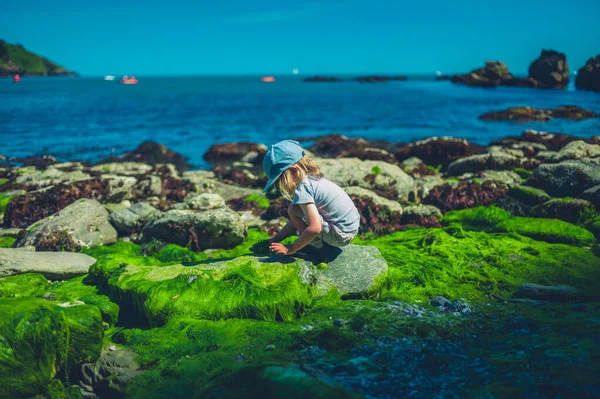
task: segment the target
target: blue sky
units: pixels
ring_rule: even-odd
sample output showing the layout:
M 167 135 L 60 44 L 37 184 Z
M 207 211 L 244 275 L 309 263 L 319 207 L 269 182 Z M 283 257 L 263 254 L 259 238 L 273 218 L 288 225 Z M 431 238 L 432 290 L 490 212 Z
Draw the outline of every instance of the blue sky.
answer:
M 513 73 L 525 74 L 530 62 L 538 56 L 543 47 L 565 52 L 572 70 L 580 68 L 590 56 L 600 53 L 598 23 L 600 1 L 590 0 L 559 1 L 555 0 L 507 0 L 491 2 L 479 0 L 382 1 L 376 0 L 289 1 L 257 0 L 169 1 L 147 0 L 142 1 L 34 0 L 27 1 L 3 0 L 0 12 L 0 38 L 12 43 L 18 42 L 33 51 L 84 75 L 128 74 L 147 75 L 199 74 L 283 74 L 297 67 L 302 74 L 327 73 L 433 73 L 437 70 L 447 73 L 467 71 L 482 65 L 485 59 L 497 59 L 505 62 Z

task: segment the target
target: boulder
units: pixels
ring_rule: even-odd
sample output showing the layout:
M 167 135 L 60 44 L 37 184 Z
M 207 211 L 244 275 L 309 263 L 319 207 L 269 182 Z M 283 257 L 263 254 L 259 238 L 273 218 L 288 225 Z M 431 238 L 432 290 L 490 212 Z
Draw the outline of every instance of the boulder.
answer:
M 547 286 L 531 283 L 527 283 L 520 286 L 514 296 L 520 298 L 528 298 L 538 300 L 543 300 L 557 302 L 566 302 L 579 299 L 581 295 L 578 290 L 574 287 L 566 285 L 561 285 Z
M 550 161 L 559 162 L 566 160 L 571 160 L 587 158 L 591 158 L 600 157 L 600 145 L 594 144 L 589 144 L 582 140 L 577 140 L 569 143 L 548 160 Z
M 180 172 L 191 168 L 191 165 L 187 163 L 184 157 L 178 153 L 168 149 L 166 146 L 152 141 L 147 141 L 140 144 L 135 150 L 127 152 L 122 157 L 110 157 L 99 162 L 100 164 L 133 162 L 134 163 L 142 163 L 150 165 L 173 164 Z
M 567 144 L 572 141 L 579 140 L 577 137 L 561 133 L 552 133 L 527 129 L 518 137 L 508 137 L 502 140 L 503 142 L 512 141 L 512 142 L 519 141 L 523 141 L 545 145 L 546 148 L 540 150 L 558 151 L 561 149 Z
M 107 200 L 111 202 L 119 202 L 126 199 L 133 199 L 132 189 L 138 182 L 136 178 L 132 176 L 123 176 L 111 174 L 106 174 L 101 176 L 101 179 L 106 182 L 108 187 L 109 193 Z
M 158 239 L 183 246 L 190 246 L 196 250 L 211 248 L 231 248 L 243 242 L 246 235 L 246 227 L 237 213 L 229 208 L 223 207 L 204 211 L 182 210 L 170 210 L 148 224 L 144 230 L 144 237 Z
M 415 157 L 419 158 L 428 165 L 436 167 L 441 164 L 443 168 L 447 167 L 450 163 L 457 159 L 483 152 L 484 148 L 481 146 L 473 144 L 466 140 L 450 137 L 433 137 L 407 145 L 395 151 L 395 155 L 399 161 L 403 161 L 411 157 Z
M 91 175 L 79 169 L 69 170 L 62 170 L 54 164 L 45 170 L 37 170 L 33 167 L 19 168 L 15 182 L 22 185 L 39 188 L 42 188 L 54 185 L 71 183 L 93 179 Z
M 577 76 L 575 82 L 577 89 L 582 90 L 589 90 L 593 91 L 600 92 L 600 55 L 590 58 L 582 68 L 578 70 Z
M 195 196 L 201 193 L 214 193 L 219 195 L 226 201 L 242 198 L 246 198 L 250 195 L 262 195 L 262 190 L 237 186 L 232 184 L 227 184 L 218 180 L 213 171 L 189 171 L 183 173 L 183 180 L 186 180 L 190 182 L 194 185 L 194 193 L 188 194 L 191 196 Z
M 171 209 L 179 209 L 202 210 L 206 210 L 220 208 L 225 206 L 225 201 L 220 195 L 212 193 L 202 193 L 202 194 L 186 199 L 184 203 L 178 203 L 173 205 Z
M 89 267 L 97 261 L 92 257 L 81 253 L 59 252 L 33 252 L 26 248 L 0 248 L 0 277 L 5 277 L 13 275 L 28 273 L 37 273 L 42 275 L 51 280 L 65 280 L 88 273 Z
M 513 186 L 502 196 L 495 201 L 494 205 L 506 210 L 513 216 L 530 216 L 531 208 L 546 202 L 552 198 L 547 193 L 540 189 L 527 186 Z
M 109 244 L 116 242 L 117 232 L 108 221 L 109 215 L 105 207 L 95 200 L 89 199 L 80 199 L 53 215 L 41 220 L 29 227 L 25 237 L 17 241 L 17 246 L 34 246 L 38 249 L 76 251 L 83 247 L 91 247 Z
M 359 233 L 370 232 L 378 234 L 387 234 L 399 229 L 401 224 L 402 210 L 402 206 L 397 202 L 380 196 L 370 190 L 360 187 L 353 186 L 345 188 L 346 193 L 351 197 L 361 217 Z
M 265 145 L 251 142 L 235 142 L 233 143 L 220 143 L 211 145 L 211 146 L 203 156 L 204 159 L 209 162 L 215 164 L 228 164 L 237 161 L 248 161 L 254 164 L 260 164 L 267 151 L 267 147 Z
M 396 163 L 396 157 L 386 150 L 393 146 L 391 143 L 383 142 L 372 143 L 362 138 L 349 138 L 344 135 L 333 134 L 317 138 L 316 142 L 310 147 L 310 151 L 321 157 L 328 158 L 355 157 L 364 160 L 375 160 L 384 161 L 390 163 Z
M 251 164 L 240 165 L 236 162 L 233 166 L 229 165 L 219 165 L 214 167 L 213 170 L 216 178 L 220 181 L 224 183 L 238 185 L 244 187 L 263 189 L 268 180 L 261 167 L 255 167 Z
M 543 164 L 538 167 L 527 181 L 527 185 L 539 188 L 545 191 L 552 196 L 561 197 L 570 196 L 574 197 L 586 190 L 592 187 L 600 184 L 600 164 L 581 160 L 571 160 L 553 164 Z
M 442 218 L 442 213 L 437 207 L 430 205 L 415 205 L 405 207 L 401 220 L 402 224 L 413 224 L 428 228 L 441 227 L 440 221 Z
M 518 122 L 539 121 L 544 122 L 556 118 L 563 118 L 575 120 L 581 120 L 599 117 L 594 112 L 586 110 L 578 106 L 566 105 L 552 109 L 538 109 L 526 106 L 511 107 L 505 110 L 489 112 L 479 116 L 479 120 L 490 121 L 514 121 Z
M 467 74 L 455 75 L 450 77 L 449 80 L 454 83 L 464 84 L 468 86 L 491 87 L 496 87 L 500 85 L 524 87 L 535 87 L 535 81 L 528 79 L 515 78 L 509 71 L 507 66 L 503 62 L 497 61 L 486 61 L 485 66 L 482 68 L 476 69 Z
M 598 215 L 598 213 L 591 202 L 581 199 L 553 199 L 544 203 L 537 205 L 531 209 L 531 216 L 545 218 L 559 219 L 574 224 L 583 224 Z
M 600 185 L 597 185 L 584 191 L 577 197 L 586 200 L 590 202 L 600 211 Z
M 161 216 L 162 212 L 145 202 L 141 202 L 115 212 L 110 213 L 110 222 L 120 233 L 128 235 L 141 230 L 145 224 Z
M 409 197 L 409 194 L 414 193 L 414 182 L 412 178 L 403 171 L 396 165 L 390 164 L 385 162 L 368 160 L 362 161 L 357 158 L 341 158 L 339 159 L 318 159 L 316 160 L 327 179 L 331 180 L 342 187 L 358 186 L 371 190 L 384 197 L 391 199 L 400 199 Z
M 79 383 L 82 389 L 86 392 L 100 398 L 121 398 L 125 397 L 125 388 L 129 380 L 142 373 L 144 373 L 136 359 L 139 355 L 128 348 L 122 348 L 115 346 L 110 346 L 108 350 L 103 350 L 95 363 L 86 363 L 81 366 L 79 374 Z
M 484 171 L 489 169 L 496 170 L 508 170 L 520 167 L 527 167 L 532 162 L 525 158 L 521 151 L 517 150 L 509 150 L 501 148 L 482 154 L 474 155 L 456 160 L 448 166 L 448 176 L 457 176 L 466 173 L 472 173 Z M 520 154 L 515 154 L 515 151 L 520 152 Z
M 422 201 L 424 204 L 433 205 L 438 208 L 443 212 L 489 205 L 493 203 L 507 191 L 507 187 L 502 183 L 487 181 L 483 183 L 469 182 L 461 182 L 457 184 L 447 184 L 440 186 L 434 187 Z
M 114 175 L 129 176 L 133 176 L 146 175 L 152 171 L 152 166 L 144 163 L 134 162 L 114 162 L 110 163 L 99 164 L 89 169 L 94 172 Z
M 533 61 L 529 68 L 529 77 L 535 80 L 537 88 L 562 89 L 566 89 L 569 82 L 569 67 L 566 60 L 566 55 L 552 50 L 542 50 L 540 57 Z

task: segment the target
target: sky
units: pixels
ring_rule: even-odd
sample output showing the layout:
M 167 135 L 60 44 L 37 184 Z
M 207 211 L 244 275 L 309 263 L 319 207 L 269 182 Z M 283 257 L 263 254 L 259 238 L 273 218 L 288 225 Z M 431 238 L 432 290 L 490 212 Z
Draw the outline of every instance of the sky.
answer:
M 591 57 L 600 53 L 600 34 L 598 28 L 600 1 L 594 0 L 506 0 L 500 1 L 470 0 L 388 1 L 374 0 L 283 1 L 267 0 L 171 0 L 92 1 L 88 0 L 31 0 L 27 1 L 3 0 L 0 9 L 0 38 L 10 43 L 20 43 L 27 49 L 81 74 L 92 76 L 111 74 L 170 75 L 288 74 L 296 67 L 302 75 L 382 73 L 422 74 L 466 72 L 483 65 L 487 59 L 504 61 L 515 75 L 526 74 L 529 64 L 546 48 L 564 52 L 572 70 L 578 69 Z

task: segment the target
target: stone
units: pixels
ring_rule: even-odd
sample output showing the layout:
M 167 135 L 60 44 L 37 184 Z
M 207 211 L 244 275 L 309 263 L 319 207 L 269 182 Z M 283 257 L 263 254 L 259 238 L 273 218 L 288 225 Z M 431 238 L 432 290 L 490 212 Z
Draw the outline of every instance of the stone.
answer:
M 396 157 L 385 149 L 392 146 L 392 143 L 382 142 L 372 143 L 365 139 L 361 138 L 349 138 L 345 136 L 336 134 L 332 134 L 318 138 L 314 144 L 309 148 L 313 153 L 321 157 L 328 158 L 355 157 L 364 160 L 375 160 L 384 161 L 390 163 L 396 163 Z
M 155 196 L 160 196 L 162 192 L 162 179 L 158 176 L 153 175 L 149 175 L 144 178 L 139 180 L 134 186 L 131 191 L 131 199 L 144 198 Z M 176 177 L 173 179 L 177 179 Z
M 527 298 L 537 300 L 543 300 L 555 302 L 565 302 L 579 299 L 581 296 L 578 290 L 574 287 L 566 285 L 559 285 L 547 286 L 530 283 L 527 283 L 520 286 L 514 296 L 518 298 Z
M 231 248 L 243 242 L 247 233 L 246 228 L 238 214 L 229 208 L 223 207 L 204 211 L 182 210 L 169 210 L 160 217 L 147 224 L 144 230 L 144 237 L 155 238 L 183 246 L 191 245 L 193 249 L 200 250 L 211 248 Z
M 594 206 L 591 202 L 581 199 L 552 199 L 544 203 L 537 205 L 531 209 L 531 216 L 536 217 L 558 219 L 574 224 L 583 224 L 594 217 L 598 214 Z
M 511 107 L 505 110 L 489 112 L 479 116 L 479 120 L 490 121 L 509 121 L 522 122 L 537 121 L 544 122 L 556 118 L 563 118 L 575 120 L 582 120 L 590 118 L 596 118 L 599 116 L 591 111 L 586 110 L 578 106 L 568 105 L 553 109 L 539 109 L 526 106 Z
M 27 186 L 32 186 L 40 188 L 47 187 L 64 183 L 65 184 L 93 179 L 91 175 L 80 170 L 64 171 L 54 165 L 53 165 L 44 170 L 36 170 L 34 167 L 22 168 L 17 169 L 19 174 L 15 180 L 16 184 L 21 184 Z
M 569 67 L 567 63 L 565 54 L 552 50 L 542 50 L 540 57 L 533 61 L 529 68 L 529 77 L 536 81 L 536 86 L 540 88 L 559 89 L 566 89 L 569 82 Z
M 497 199 L 494 205 L 504 209 L 514 216 L 529 216 L 532 208 L 550 200 L 551 198 L 547 193 L 540 189 L 527 186 L 513 186 L 502 196 Z
M 132 176 L 123 176 L 112 174 L 106 174 L 101 176 L 101 179 L 106 182 L 110 194 L 108 195 L 107 200 L 111 202 L 119 202 L 126 199 L 132 199 L 132 189 L 138 182 L 136 178 Z
M 248 142 L 235 142 L 233 143 L 219 143 L 211 145 L 207 151 L 203 156 L 204 159 L 209 162 L 215 164 L 228 164 L 236 161 L 240 161 L 250 153 L 254 153 L 258 155 L 254 157 L 254 163 L 259 164 L 261 163 L 263 158 L 267 151 L 267 147 L 263 144 Z
M 349 196 L 363 197 L 367 197 L 370 199 L 378 206 L 385 208 L 390 212 L 397 212 L 402 214 L 402 207 L 399 202 L 388 199 L 378 195 L 374 192 L 370 190 L 361 187 L 353 186 L 351 187 L 345 187 L 344 190 Z
M 343 188 L 353 201 L 360 215 L 360 224 L 359 233 L 370 232 L 378 234 L 386 234 L 397 230 L 400 228 L 402 213 L 402 207 L 399 202 L 382 197 L 370 190 L 360 187 L 355 186 Z
M 114 349 L 103 350 L 95 363 L 84 363 L 81 367 L 79 373 L 79 383 L 81 388 L 99 398 L 122 398 L 126 397 L 125 390 L 128 381 L 142 373 L 140 365 L 135 359 L 139 356 L 129 348 L 124 349 L 114 346 Z
M 530 161 L 522 155 L 520 156 L 506 149 L 498 149 L 483 154 L 479 154 L 459 159 L 450 164 L 447 172 L 449 176 L 457 176 L 466 173 L 472 173 L 484 171 L 489 169 L 496 170 L 509 170 L 514 168 L 527 166 Z
M 422 160 L 426 164 L 436 167 L 441 164 L 443 169 L 457 159 L 480 153 L 484 151 L 484 147 L 471 143 L 464 139 L 449 137 L 432 137 L 427 139 L 415 142 L 402 147 L 395 152 L 395 155 L 399 161 L 403 161 L 411 157 L 416 157 Z
M 511 170 L 488 170 L 481 172 L 477 175 L 476 180 L 477 178 L 481 184 L 487 181 L 498 182 L 502 183 L 508 187 L 516 186 L 522 184 L 523 178 L 515 172 Z
M 586 190 L 600 184 L 600 164 L 582 160 L 569 160 L 554 164 L 542 164 L 535 169 L 531 177 L 527 180 L 526 184 L 546 191 L 550 196 L 561 197 L 569 196 L 574 197 Z
M 586 190 L 579 195 L 579 198 L 589 201 L 600 211 L 600 185 L 598 185 L 593 187 Z
M 28 232 L 25 237 L 17 242 L 17 246 L 32 245 L 39 249 L 55 249 L 76 250 L 83 247 L 91 247 L 109 244 L 116 242 L 117 232 L 108 221 L 109 215 L 105 207 L 95 200 L 89 199 L 80 199 L 57 213 L 39 221 L 28 228 Z
M 321 159 L 315 160 L 320 167 L 326 178 L 343 187 L 357 186 L 371 190 L 384 197 L 391 199 L 397 199 L 408 198 L 414 191 L 414 180 L 396 165 L 380 161 L 373 161 L 369 160 L 363 161 L 357 158 Z
M 172 206 L 172 209 L 179 209 L 202 210 L 217 209 L 225 206 L 225 201 L 220 195 L 212 193 L 202 193 L 202 194 L 189 198 L 183 203 L 179 203 Z
M 449 80 L 454 83 L 464 84 L 468 86 L 491 87 L 496 87 L 500 85 L 524 87 L 535 87 L 535 80 L 515 78 L 509 71 L 508 67 L 503 62 L 497 61 L 486 61 L 485 66 L 482 68 L 476 69 L 467 74 L 460 74 L 449 77 Z
M 402 224 L 413 224 L 425 227 L 440 227 L 440 221 L 442 217 L 442 213 L 437 207 L 430 205 L 420 205 L 406 206 L 401 219 Z
M 262 195 L 262 190 L 237 186 L 232 184 L 228 184 L 221 182 L 217 179 L 212 171 L 189 171 L 183 173 L 183 179 L 189 181 L 194 184 L 195 192 L 190 194 L 189 197 L 195 196 L 201 193 L 214 193 L 219 195 L 226 201 L 247 197 L 254 194 L 257 195 Z
M 152 166 L 144 163 L 132 162 L 121 162 L 119 163 L 114 162 L 110 163 L 106 163 L 100 164 L 90 168 L 91 171 L 96 172 L 115 175 L 130 176 L 136 176 L 148 174 L 152 170 Z
M 139 202 L 127 208 L 114 212 L 110 213 L 110 223 L 121 233 L 128 235 L 141 230 L 145 224 L 160 217 L 163 213 L 149 204 L 144 202 Z
M 589 90 L 593 91 L 600 92 L 600 54 L 594 57 L 590 58 L 583 67 L 579 69 L 575 82 L 577 89 L 582 90 Z
M 58 252 L 33 252 L 28 249 L 16 248 L 0 248 L 0 277 L 5 277 L 18 274 L 31 273 L 39 273 L 51 280 L 65 280 L 86 274 L 90 266 L 97 261 L 93 257 L 80 253 Z
M 118 157 L 110 157 L 99 162 L 100 164 L 115 163 L 123 163 L 127 162 L 142 163 L 152 165 L 169 164 L 173 164 L 180 172 L 191 168 L 191 165 L 187 163 L 184 157 L 178 153 L 168 149 L 165 145 L 150 141 L 146 141 L 141 144 L 135 149 L 126 153 L 122 156 Z
M 589 144 L 582 140 L 577 140 L 569 143 L 559 151 L 555 155 L 546 161 L 559 162 L 566 160 L 573 160 L 585 158 L 589 158 L 600 157 L 600 145 L 594 144 Z

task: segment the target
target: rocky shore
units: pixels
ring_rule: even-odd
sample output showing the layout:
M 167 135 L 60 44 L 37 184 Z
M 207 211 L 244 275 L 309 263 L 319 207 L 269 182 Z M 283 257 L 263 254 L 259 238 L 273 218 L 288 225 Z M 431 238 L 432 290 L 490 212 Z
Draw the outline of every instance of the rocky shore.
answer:
M 265 178 L 261 165 L 267 147 L 259 143 L 214 144 L 203 157 L 214 165 L 211 170 L 194 170 L 182 156 L 156 143 L 146 142 L 131 152 L 94 164 L 58 161 L 52 156 L 4 159 L 0 172 L 0 397 L 81 398 L 295 397 L 300 398 L 449 398 L 469 396 L 599 397 L 600 313 L 600 136 L 584 139 L 562 134 L 530 131 L 483 146 L 458 138 L 440 136 L 408 144 L 348 138 L 339 134 L 305 139 L 307 150 L 328 178 L 346 189 L 361 213 L 360 236 L 339 252 L 311 248 L 290 259 L 266 253 L 261 243 L 285 224 L 288 203 L 275 192 L 261 193 Z

